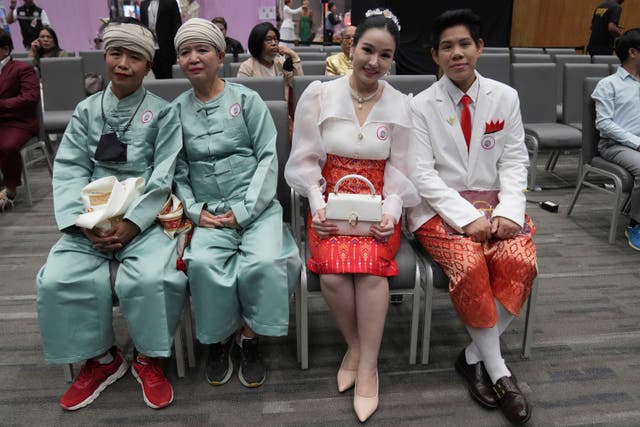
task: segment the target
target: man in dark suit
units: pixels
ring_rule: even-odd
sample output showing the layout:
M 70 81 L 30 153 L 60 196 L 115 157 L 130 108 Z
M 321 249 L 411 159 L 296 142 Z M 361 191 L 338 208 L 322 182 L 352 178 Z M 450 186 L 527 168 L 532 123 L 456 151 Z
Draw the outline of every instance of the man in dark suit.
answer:
M 12 206 L 20 180 L 23 166 L 19 150 L 27 143 L 30 138 L 38 133 L 38 126 L 36 110 L 40 96 L 39 83 L 33 67 L 23 62 L 13 60 L 10 55 L 13 48 L 11 36 L 0 28 L 0 170 L 4 178 L 5 189 L 0 192 L 0 212 Z
M 144 0 L 140 6 L 140 20 L 145 25 L 153 32 L 156 38 L 156 50 L 152 68 L 154 74 L 157 79 L 172 78 L 172 65 L 176 63 L 176 53 L 174 45 L 174 38 L 177 31 L 181 24 L 181 17 L 178 5 L 175 0 Z

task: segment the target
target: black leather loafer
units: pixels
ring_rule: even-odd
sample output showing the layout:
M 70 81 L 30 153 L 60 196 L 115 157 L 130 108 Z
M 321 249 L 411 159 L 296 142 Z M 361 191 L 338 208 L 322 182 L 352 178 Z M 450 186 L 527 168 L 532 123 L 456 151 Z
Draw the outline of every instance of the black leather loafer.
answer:
M 517 380 L 513 376 L 509 377 L 500 377 L 494 386 L 494 390 L 498 398 L 501 409 L 507 419 L 514 424 L 524 424 L 530 419 L 531 413 L 531 408 L 529 403 L 517 384 Z
M 458 373 L 467 381 L 469 391 L 473 398 L 487 408 L 494 408 L 498 407 L 498 399 L 495 393 L 490 379 L 486 371 L 482 362 L 470 365 L 466 361 L 464 348 L 455 362 L 455 367 Z

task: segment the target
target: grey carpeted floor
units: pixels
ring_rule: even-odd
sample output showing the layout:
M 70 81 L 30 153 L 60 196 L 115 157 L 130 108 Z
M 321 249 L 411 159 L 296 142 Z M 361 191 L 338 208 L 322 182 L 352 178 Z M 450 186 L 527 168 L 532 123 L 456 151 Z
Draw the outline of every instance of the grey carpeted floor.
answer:
M 357 425 L 351 406 L 353 390 L 340 395 L 335 388 L 335 373 L 345 347 L 322 299 L 312 300 L 310 322 L 310 369 L 302 371 L 296 363 L 294 316 L 288 338 L 263 340 L 263 352 L 270 369 L 267 384 L 252 391 L 241 386 L 236 377 L 222 387 L 210 387 L 204 380 L 205 347 L 198 347 L 198 367 L 188 371 L 186 377 L 178 380 L 173 359 L 166 362 L 166 369 L 175 389 L 175 402 L 167 409 L 155 411 L 145 407 L 138 384 L 129 374 L 106 390 L 94 404 L 74 413 L 64 413 L 56 403 L 66 388 L 61 367 L 45 365 L 41 352 L 39 331 L 35 308 L 34 277 L 58 235 L 54 222 L 49 178 L 43 165 L 37 165 L 32 173 L 34 204 L 31 208 L 20 198 L 14 209 L 0 215 L 0 426 L 111 425 L 197 426 L 206 425 L 322 426 Z M 560 158 L 557 177 L 540 170 L 541 192 L 528 193 L 530 214 L 536 223 L 540 276 L 531 359 L 519 358 L 523 325 L 519 318 L 503 336 L 503 354 L 534 406 L 530 426 L 640 426 L 640 254 L 628 248 L 622 231 L 628 219 L 621 216 L 617 242 L 613 245 L 606 243 L 612 199 L 592 190 L 585 190 L 572 217 L 564 215 L 575 185 L 577 157 L 571 154 Z M 487 411 L 472 401 L 453 367 L 454 358 L 469 339 L 453 313 L 446 293 L 439 291 L 435 293 L 430 365 L 408 365 L 410 301 L 390 308 L 380 356 L 380 410 L 366 423 L 373 426 L 499 426 L 507 424 L 499 411 Z M 122 319 L 116 311 L 115 323 L 119 344 L 130 347 Z M 560 212 L 555 214 L 542 210 L 533 201 L 554 200 L 560 203 Z

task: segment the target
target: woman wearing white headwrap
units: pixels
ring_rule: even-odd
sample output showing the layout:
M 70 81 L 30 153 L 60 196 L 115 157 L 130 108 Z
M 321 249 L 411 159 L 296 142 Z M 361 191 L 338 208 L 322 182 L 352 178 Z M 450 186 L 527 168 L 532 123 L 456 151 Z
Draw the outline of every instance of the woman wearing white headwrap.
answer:
M 135 23 L 111 23 L 104 32 L 106 70 L 111 81 L 107 88 L 79 103 L 67 128 L 56 156 L 53 175 L 53 190 L 56 221 L 63 236 L 52 248 L 46 264 L 37 275 L 37 304 L 45 360 L 50 363 L 75 363 L 87 359 L 75 381 L 59 401 L 64 410 L 77 410 L 93 402 L 104 389 L 126 373 L 128 364 L 115 344 L 112 323 L 112 292 L 117 294 L 129 334 L 135 346 L 131 370 L 143 389 L 143 397 L 148 406 L 158 409 L 169 405 L 173 399 L 173 391 L 156 358 L 171 356 L 172 337 L 181 311 L 186 287 L 186 276 L 176 269 L 176 240 L 169 240 L 155 220 L 158 213 L 170 194 L 176 158 L 181 148 L 181 128 L 177 114 L 165 101 L 145 90 L 141 83 L 149 71 L 154 54 L 153 36 L 147 28 Z M 130 178 L 144 178 L 145 191 L 131 203 L 122 220 L 106 231 L 78 227 L 75 220 L 86 212 L 80 192 L 88 183 L 113 175 L 120 181 Z M 112 291 L 110 266 L 112 260 L 119 263 Z
M 216 25 L 204 19 L 195 18 L 186 22 L 179 30 L 175 39 L 179 65 L 194 87 L 178 97 L 173 104 L 180 113 L 183 126 L 184 147 L 178 159 L 175 178 L 176 192 L 185 207 L 188 216 L 196 225 L 190 245 L 184 254 L 194 306 L 198 341 L 210 346 L 205 372 L 210 385 L 221 385 L 228 381 L 233 372 L 231 346 L 236 345 L 240 356 L 238 377 L 246 387 L 258 387 L 266 380 L 266 370 L 259 354 L 257 335 L 284 336 L 288 331 L 288 303 L 290 292 L 299 277 L 301 264 L 294 240 L 282 223 L 282 209 L 276 197 L 277 175 L 276 130 L 268 109 L 257 93 L 241 85 L 221 80 L 216 71 L 223 61 L 225 49 L 224 37 Z

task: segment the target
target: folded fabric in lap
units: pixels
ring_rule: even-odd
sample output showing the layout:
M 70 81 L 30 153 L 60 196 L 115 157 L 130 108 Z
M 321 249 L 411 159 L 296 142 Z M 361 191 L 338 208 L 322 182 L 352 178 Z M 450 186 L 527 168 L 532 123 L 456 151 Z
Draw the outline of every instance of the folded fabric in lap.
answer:
M 107 230 L 117 223 L 121 221 L 130 205 L 139 197 L 144 194 L 145 188 L 145 181 L 143 177 L 129 178 L 120 183 L 115 176 L 107 176 L 94 181 L 85 186 L 81 191 L 81 197 L 84 205 L 87 212 L 78 216 L 75 224 L 79 227 L 91 229 L 96 228 L 102 230 Z

